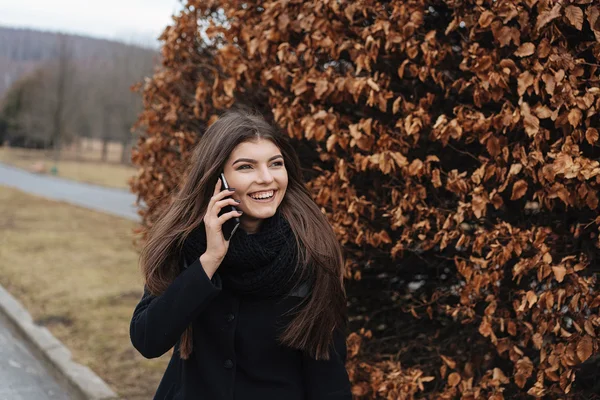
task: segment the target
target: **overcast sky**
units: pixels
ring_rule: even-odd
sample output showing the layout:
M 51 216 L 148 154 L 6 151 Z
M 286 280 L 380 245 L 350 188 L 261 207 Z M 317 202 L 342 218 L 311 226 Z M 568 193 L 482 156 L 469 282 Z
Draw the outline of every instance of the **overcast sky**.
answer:
M 0 25 L 6 26 L 65 32 L 130 42 L 134 41 L 150 44 L 158 37 L 166 25 L 171 24 L 171 15 L 181 9 L 181 4 L 179 0 L 101 0 L 97 1 L 81 0 L 0 0 Z

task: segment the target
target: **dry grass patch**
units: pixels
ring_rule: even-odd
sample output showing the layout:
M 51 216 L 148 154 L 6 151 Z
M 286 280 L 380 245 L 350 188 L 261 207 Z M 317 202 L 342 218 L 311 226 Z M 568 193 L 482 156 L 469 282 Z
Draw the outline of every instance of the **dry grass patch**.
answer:
M 95 152 L 91 152 L 82 151 L 80 158 L 72 151 L 66 150 L 62 152 L 61 160 L 57 163 L 58 176 L 67 179 L 109 187 L 129 189 L 128 179 L 135 175 L 136 169 L 130 166 L 117 163 L 107 163 L 98 161 Z M 31 171 L 33 165 L 37 163 L 43 163 L 48 174 L 53 164 L 51 151 L 41 150 L 0 147 L 0 162 Z
M 52 201 L 0 186 L 0 283 L 24 304 L 37 322 L 45 326 L 72 351 L 75 360 L 90 367 L 125 399 L 148 399 L 152 397 L 168 361 L 167 354 L 157 360 L 146 360 L 135 351 L 129 341 L 129 324 L 132 312 L 141 295 L 143 285 L 137 262 L 137 253 L 132 245 L 134 222 L 60 202 Z

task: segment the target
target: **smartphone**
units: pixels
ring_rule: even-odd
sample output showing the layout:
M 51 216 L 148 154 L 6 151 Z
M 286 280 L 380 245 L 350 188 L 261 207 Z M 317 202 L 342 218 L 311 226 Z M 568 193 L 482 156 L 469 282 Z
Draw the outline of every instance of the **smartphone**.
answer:
M 225 241 L 226 239 L 228 242 L 238 228 L 240 223 L 239 217 L 236 216 L 228 220 L 223 224 L 222 229 Z M 228 212 L 234 211 L 238 211 L 233 205 L 227 205 L 222 208 L 218 215 L 218 217 Z M 223 173 L 221 173 L 220 178 L 222 186 L 222 190 L 228 190 L 229 186 Z M 230 198 L 231 196 L 226 197 Z

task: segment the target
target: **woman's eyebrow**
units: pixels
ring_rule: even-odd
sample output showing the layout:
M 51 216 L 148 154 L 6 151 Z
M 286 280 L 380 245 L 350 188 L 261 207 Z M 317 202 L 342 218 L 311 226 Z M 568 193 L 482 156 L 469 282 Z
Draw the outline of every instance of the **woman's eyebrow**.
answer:
M 244 158 L 239 158 L 232 163 L 232 165 L 234 165 L 239 162 L 246 162 L 255 164 L 257 161 L 252 159 Z M 276 155 L 270 158 L 268 161 L 269 162 L 275 159 L 279 158 L 283 158 L 284 157 L 280 154 L 278 155 Z

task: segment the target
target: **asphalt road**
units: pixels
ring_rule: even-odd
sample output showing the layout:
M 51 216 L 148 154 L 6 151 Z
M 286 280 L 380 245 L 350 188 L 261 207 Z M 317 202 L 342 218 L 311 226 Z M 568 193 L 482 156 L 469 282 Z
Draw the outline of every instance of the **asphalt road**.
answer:
M 76 397 L 68 392 L 67 388 L 63 386 L 51 375 L 46 367 L 26 346 L 13 327 L 0 312 L 0 400 L 65 400 L 76 399 Z
M 136 196 L 125 189 L 115 189 L 77 182 L 52 176 L 40 175 L 26 171 L 0 163 L 0 185 L 16 188 L 25 192 L 55 200 L 64 201 L 98 211 L 115 215 L 136 221 L 141 220 L 136 211 L 135 202 Z

